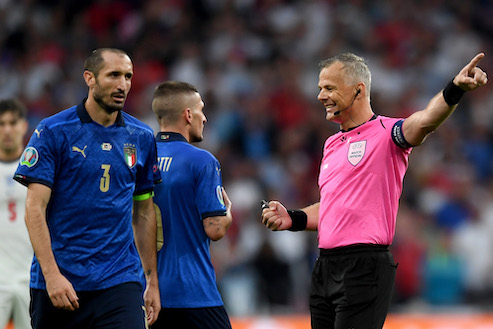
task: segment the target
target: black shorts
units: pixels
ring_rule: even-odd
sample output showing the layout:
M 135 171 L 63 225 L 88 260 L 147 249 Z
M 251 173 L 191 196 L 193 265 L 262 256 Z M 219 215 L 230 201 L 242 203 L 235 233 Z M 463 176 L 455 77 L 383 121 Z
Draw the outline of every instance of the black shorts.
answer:
M 349 328 L 356 329 L 382 329 L 385 320 L 392 296 L 397 266 L 387 246 L 371 245 L 355 245 L 346 247 L 330 249 L 322 249 L 313 269 L 310 296 L 310 308 L 312 329 L 345 329 Z
M 224 306 L 220 306 L 218 307 L 192 308 L 162 308 L 157 321 L 151 326 L 151 329 L 231 329 L 230 321 Z
M 146 321 L 146 314 L 142 294 L 142 287 L 139 283 L 133 282 L 121 284 L 107 289 L 92 291 L 81 291 L 77 292 L 79 299 L 79 307 L 76 311 L 71 311 L 55 308 L 52 303 L 48 295 L 46 290 L 31 289 L 31 302 L 30 309 L 32 325 L 34 329 L 120 329 L 124 328 L 141 329 L 147 328 Z

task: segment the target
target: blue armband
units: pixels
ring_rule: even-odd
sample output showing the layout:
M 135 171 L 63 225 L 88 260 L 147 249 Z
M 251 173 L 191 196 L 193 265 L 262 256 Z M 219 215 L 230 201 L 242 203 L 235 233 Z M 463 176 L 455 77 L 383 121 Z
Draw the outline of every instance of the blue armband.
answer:
M 408 143 L 404 136 L 402 131 L 402 127 L 404 120 L 405 119 L 402 119 L 395 123 L 392 129 L 392 139 L 394 143 L 398 146 L 402 148 L 408 148 L 412 147 L 412 145 Z

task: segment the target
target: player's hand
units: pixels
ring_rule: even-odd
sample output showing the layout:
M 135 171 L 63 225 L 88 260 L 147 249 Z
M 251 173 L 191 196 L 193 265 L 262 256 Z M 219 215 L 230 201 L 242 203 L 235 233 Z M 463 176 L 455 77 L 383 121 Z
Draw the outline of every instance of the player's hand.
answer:
M 154 286 L 148 285 L 144 293 L 144 301 L 147 314 L 147 322 L 149 326 L 153 324 L 158 318 L 159 313 L 161 309 L 159 290 L 158 286 Z
M 65 276 L 59 273 L 50 277 L 45 277 L 46 281 L 46 286 L 47 292 L 52 303 L 57 308 L 73 311 L 79 308 L 78 297 L 72 285 Z
M 222 187 L 222 195 L 224 202 L 225 205 L 228 212 L 230 212 L 232 207 L 232 203 L 224 187 Z
M 262 206 L 262 222 L 265 226 L 273 231 L 280 231 L 289 229 L 292 225 L 292 221 L 286 209 L 280 202 L 276 201 L 270 201 L 266 207 Z
M 485 53 L 479 53 L 454 77 L 453 83 L 460 88 L 465 91 L 470 91 L 475 89 L 486 84 L 487 82 L 487 74 L 476 65 L 485 57 Z

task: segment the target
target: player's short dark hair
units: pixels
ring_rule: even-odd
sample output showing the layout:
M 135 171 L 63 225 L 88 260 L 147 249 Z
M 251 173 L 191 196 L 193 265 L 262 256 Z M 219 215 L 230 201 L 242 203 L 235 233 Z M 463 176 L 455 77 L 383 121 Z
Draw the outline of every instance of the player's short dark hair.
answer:
M 175 123 L 179 118 L 180 114 L 183 109 L 183 103 L 179 100 L 183 100 L 182 96 L 186 96 L 190 94 L 198 93 L 198 89 L 193 85 L 185 82 L 177 81 L 165 81 L 157 86 L 153 94 L 153 100 L 152 109 L 159 121 L 163 120 L 164 122 Z M 157 98 L 160 100 L 156 103 Z M 156 104 L 160 104 L 157 107 Z
M 198 93 L 198 89 L 192 84 L 180 81 L 165 81 L 156 87 L 153 95 L 153 99 L 160 97 L 165 97 L 170 95 L 174 95 L 184 93 Z
M 25 119 L 26 119 L 27 115 L 27 110 L 23 103 L 18 100 L 19 99 L 13 98 L 7 98 L 9 99 L 4 99 L 0 100 L 0 115 L 2 115 L 7 112 L 11 112 L 15 114 L 17 114 L 18 118 Z
M 120 49 L 114 48 L 98 48 L 93 51 L 90 56 L 85 59 L 84 64 L 84 71 L 89 71 L 93 73 L 97 77 L 104 64 L 103 52 L 110 52 L 123 55 L 130 57 L 126 52 Z

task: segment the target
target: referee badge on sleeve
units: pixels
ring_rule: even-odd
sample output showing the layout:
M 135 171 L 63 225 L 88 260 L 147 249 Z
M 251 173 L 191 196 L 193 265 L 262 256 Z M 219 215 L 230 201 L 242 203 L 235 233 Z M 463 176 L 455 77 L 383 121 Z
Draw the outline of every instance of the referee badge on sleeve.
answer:
M 347 157 L 348 157 L 349 162 L 354 166 L 355 166 L 363 159 L 366 149 L 366 140 L 362 141 L 361 141 L 350 143 Z

